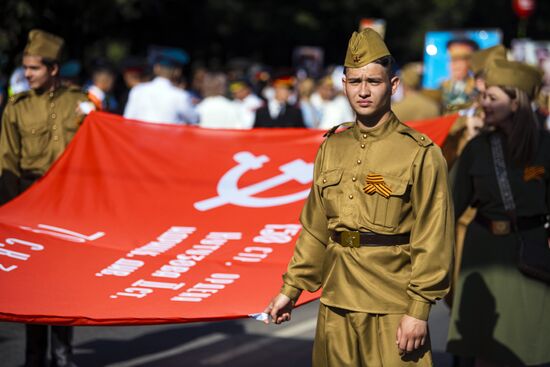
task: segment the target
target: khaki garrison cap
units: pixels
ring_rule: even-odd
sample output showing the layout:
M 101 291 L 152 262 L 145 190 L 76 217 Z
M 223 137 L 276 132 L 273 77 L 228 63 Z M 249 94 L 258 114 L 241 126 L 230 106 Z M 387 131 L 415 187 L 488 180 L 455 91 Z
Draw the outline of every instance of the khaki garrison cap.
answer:
M 350 38 L 344 64 L 345 67 L 358 68 L 366 65 L 384 56 L 390 56 L 390 53 L 386 45 L 379 34 L 371 28 L 366 28 L 360 32 L 354 32 Z
M 33 56 L 38 56 L 55 61 L 59 61 L 61 56 L 61 52 L 64 44 L 64 40 L 57 36 L 38 29 L 34 29 L 29 32 L 27 44 L 24 50 L 24 55 Z
M 476 75 L 484 69 L 489 65 L 495 60 L 506 60 L 506 48 L 502 45 L 499 45 L 480 50 L 473 53 L 470 61 L 471 69 Z
M 541 84 L 543 74 L 540 69 L 530 66 L 524 63 L 504 60 L 495 60 L 492 64 L 487 67 L 485 80 L 488 87 L 491 86 L 497 86 L 517 88 L 527 93 L 530 99 L 533 99 L 537 93 Z

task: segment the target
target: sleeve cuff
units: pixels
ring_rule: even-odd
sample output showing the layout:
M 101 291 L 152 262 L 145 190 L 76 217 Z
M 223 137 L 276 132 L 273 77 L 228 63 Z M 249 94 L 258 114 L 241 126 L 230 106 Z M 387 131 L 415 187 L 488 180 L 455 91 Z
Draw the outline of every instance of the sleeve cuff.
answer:
M 296 302 L 301 294 L 302 290 L 294 287 L 284 283 L 280 291 L 280 293 L 281 293 L 289 297 L 292 301 Z
M 414 300 L 411 300 L 408 308 L 407 315 L 408 315 L 421 320 L 427 321 L 431 307 L 431 303 Z

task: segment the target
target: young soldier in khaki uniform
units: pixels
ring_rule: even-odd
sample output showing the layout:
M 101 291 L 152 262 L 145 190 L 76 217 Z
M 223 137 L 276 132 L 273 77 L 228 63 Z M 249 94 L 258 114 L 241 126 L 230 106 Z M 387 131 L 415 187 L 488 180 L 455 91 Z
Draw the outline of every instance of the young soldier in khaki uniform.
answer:
M 59 71 L 59 59 L 64 41 L 57 36 L 38 30 L 32 30 L 29 34 L 28 42 L 24 51 L 23 64 L 25 75 L 32 90 L 11 96 L 3 114 L 0 139 L 0 165 L 1 171 L 0 204 L 8 201 L 21 193 L 46 172 L 72 139 L 83 118 L 79 108 L 79 103 L 89 101 L 81 90 L 74 88 L 66 88 L 59 85 L 57 78 Z M 26 366 L 45 366 L 47 361 L 48 325 L 27 325 Z M 72 327 L 54 326 L 52 330 L 52 366 L 74 366 L 71 361 L 72 353 L 71 347 Z
M 17 94 L 10 98 L 3 114 L 0 141 L 0 157 L 1 177 L 3 182 L 0 203 L 8 201 L 27 189 L 34 181 L 43 175 L 61 154 L 76 132 L 82 121 L 84 115 L 80 112 L 79 103 L 89 100 L 79 88 L 60 86 L 57 79 L 59 72 L 59 59 L 64 41 L 57 36 L 38 30 L 32 30 L 29 34 L 29 39 L 24 52 L 23 67 L 32 90 Z
M 346 71 L 343 80 L 346 95 L 357 116 L 356 122 L 348 124 L 347 130 L 335 134 L 336 127 L 330 130 L 316 157 L 313 186 L 301 215 L 302 231 L 286 273 L 281 291 L 265 310 L 276 324 L 289 320 L 291 311 L 302 290 L 314 291 L 323 288 L 313 353 L 313 366 L 404 366 L 415 365 L 430 366 L 432 362 L 427 326 L 427 321 L 431 305 L 448 292 L 454 232 L 453 210 L 447 183 L 447 168 L 439 148 L 427 137 L 402 124 L 390 110 L 390 100 L 400 81 L 391 72 L 392 57 L 380 36 L 370 28 L 351 36 L 345 60 Z

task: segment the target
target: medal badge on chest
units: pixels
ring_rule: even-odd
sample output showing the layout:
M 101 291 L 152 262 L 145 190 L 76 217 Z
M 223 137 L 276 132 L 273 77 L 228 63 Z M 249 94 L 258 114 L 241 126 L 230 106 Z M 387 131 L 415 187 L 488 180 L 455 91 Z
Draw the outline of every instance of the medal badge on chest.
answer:
M 375 193 L 379 194 L 388 199 L 392 192 L 385 182 L 383 176 L 378 174 L 368 174 L 366 178 L 366 185 L 362 190 L 367 194 L 372 195 Z

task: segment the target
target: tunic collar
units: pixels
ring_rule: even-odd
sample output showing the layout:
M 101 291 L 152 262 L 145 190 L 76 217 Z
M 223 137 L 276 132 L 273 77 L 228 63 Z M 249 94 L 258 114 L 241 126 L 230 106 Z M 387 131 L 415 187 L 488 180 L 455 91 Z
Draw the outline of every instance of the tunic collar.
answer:
M 44 91 L 39 92 L 35 89 L 31 89 L 30 92 L 33 97 L 45 98 L 52 99 L 57 96 L 58 96 L 61 91 L 63 87 L 59 85 L 51 89 Z
M 383 138 L 395 130 L 400 124 L 400 122 L 393 112 L 390 112 L 390 116 L 384 123 L 373 128 L 366 129 L 361 127 L 358 122 L 355 122 L 353 129 L 353 134 L 356 140 L 361 141 L 368 138 L 377 140 Z

